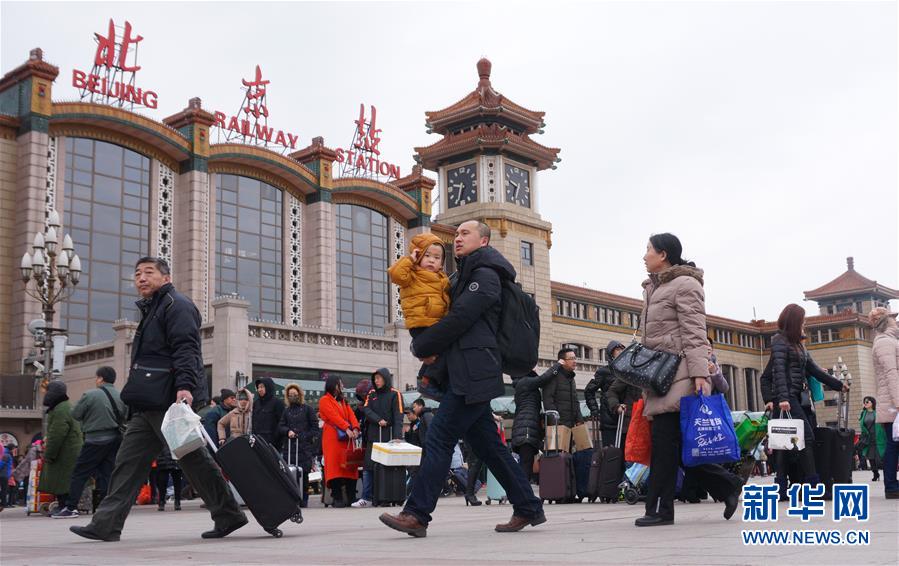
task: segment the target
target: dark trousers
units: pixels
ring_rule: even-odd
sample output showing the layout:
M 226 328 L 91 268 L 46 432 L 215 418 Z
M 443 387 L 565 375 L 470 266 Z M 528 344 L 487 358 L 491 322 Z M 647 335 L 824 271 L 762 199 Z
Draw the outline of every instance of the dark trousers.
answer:
M 528 444 L 518 447 L 518 453 L 520 457 L 520 465 L 528 481 L 532 481 L 534 477 L 533 469 L 534 461 L 538 452 L 538 448 Z
M 108 490 L 109 481 L 113 471 L 117 452 L 121 443 L 121 437 L 104 443 L 85 443 L 80 452 L 70 482 L 69 496 L 65 503 L 66 507 L 72 510 L 76 509 L 86 483 L 90 477 L 94 476 L 96 484 L 96 490 L 100 493 L 105 495 Z
M 681 466 L 681 455 L 682 443 L 679 412 L 661 414 L 653 416 L 651 426 L 652 451 L 645 511 L 647 516 L 660 516 L 666 519 L 674 520 L 674 500 L 679 466 Z M 739 477 L 729 472 L 719 465 L 706 464 L 689 468 L 690 472 L 703 487 L 714 497 L 721 502 L 741 487 L 742 483 Z
M 8 501 L 8 490 L 18 489 L 16 487 L 9 487 L 8 484 L 9 478 L 6 476 L 0 476 L 0 508 L 10 505 Z
M 431 513 L 435 508 L 449 470 L 454 446 L 460 437 L 488 467 L 506 491 L 516 516 L 533 518 L 543 513 L 542 503 L 535 495 L 526 477 L 497 433 L 496 423 L 493 419 L 489 402 L 466 404 L 465 399 L 448 390 L 442 398 L 440 408 L 433 420 L 426 439 L 426 448 L 418 473 L 413 482 L 411 493 L 403 510 L 417 518 L 426 526 L 431 520 Z
M 157 468 L 156 480 L 157 496 L 157 502 L 161 505 L 165 504 L 169 477 L 172 478 L 174 493 L 174 500 L 176 504 L 180 504 L 181 499 L 182 479 L 182 471 L 178 468 L 173 468 L 161 469 Z
M 788 484 L 792 482 L 792 478 L 789 478 L 791 457 L 797 459 L 798 472 L 801 477 L 801 481 L 816 485 L 819 480 L 816 470 L 814 458 L 814 444 L 815 440 L 813 423 L 808 414 L 801 406 L 799 399 L 794 398 L 790 401 L 790 410 L 783 418 L 801 419 L 804 423 L 804 436 L 805 448 L 794 455 L 786 451 L 776 451 L 777 465 L 777 471 L 775 481 L 780 487 L 780 493 L 782 498 L 786 496 Z M 775 406 L 774 413 L 780 418 L 780 409 Z
M 95 513 L 89 526 L 91 530 L 104 537 L 120 533 L 137 495 L 146 478 L 152 462 L 161 451 L 164 441 L 161 431 L 161 427 L 164 411 L 147 411 L 133 414 L 118 452 L 107 495 Z M 217 529 L 225 529 L 245 519 L 215 463 L 207 450 L 198 449 L 179 459 L 179 464 L 185 476 L 207 506 Z
M 899 441 L 892 440 L 892 423 L 881 423 L 885 433 L 886 441 L 883 462 L 883 479 L 885 492 L 899 492 L 899 481 L 897 481 L 897 463 L 899 463 Z

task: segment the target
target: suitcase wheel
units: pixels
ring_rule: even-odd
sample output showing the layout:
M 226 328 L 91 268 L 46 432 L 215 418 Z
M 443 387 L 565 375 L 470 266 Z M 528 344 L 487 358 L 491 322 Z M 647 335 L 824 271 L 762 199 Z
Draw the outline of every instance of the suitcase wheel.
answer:
M 627 489 L 624 494 L 626 502 L 631 505 L 636 504 L 639 500 L 639 496 L 636 490 L 632 489 Z
M 277 528 L 272 528 L 274 529 L 266 529 L 266 531 L 274 537 L 277 538 L 281 538 L 283 535 L 283 531 Z
M 487 505 L 490 505 L 491 504 L 491 500 L 489 499 L 487 499 L 486 502 Z
M 295 514 L 290 517 L 290 521 L 294 523 L 298 524 L 302 523 L 304 519 L 300 511 L 298 509 Z

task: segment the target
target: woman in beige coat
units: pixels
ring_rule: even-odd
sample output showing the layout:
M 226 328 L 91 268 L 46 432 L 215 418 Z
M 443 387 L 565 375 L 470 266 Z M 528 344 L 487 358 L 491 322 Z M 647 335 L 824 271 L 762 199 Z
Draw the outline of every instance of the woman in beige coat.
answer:
M 703 271 L 681 257 L 682 245 L 676 236 L 666 233 L 651 236 L 644 259 L 649 278 L 644 283 L 644 302 L 641 324 L 644 347 L 683 355 L 674 382 L 666 395 L 660 396 L 651 391 L 643 391 L 646 399 L 644 415 L 651 419 L 652 450 L 645 515 L 634 522 L 638 526 L 653 526 L 673 524 L 676 481 L 681 460 L 680 399 L 700 391 L 710 395 L 709 370 L 710 348 L 707 333 L 703 285 Z M 725 502 L 724 518 L 729 519 L 737 508 L 742 481 L 719 465 L 702 465 L 689 468 L 687 472 L 718 500 Z
M 883 461 L 883 470 L 885 497 L 889 499 L 899 499 L 899 481 L 897 481 L 897 461 L 899 461 L 899 441 L 893 440 L 892 431 L 893 422 L 899 412 L 899 328 L 895 319 L 895 314 L 882 307 L 878 307 L 869 312 L 869 321 L 875 332 L 873 347 L 874 367 L 877 386 L 876 398 L 880 408 L 876 414 L 876 422 L 884 428 L 886 440 Z

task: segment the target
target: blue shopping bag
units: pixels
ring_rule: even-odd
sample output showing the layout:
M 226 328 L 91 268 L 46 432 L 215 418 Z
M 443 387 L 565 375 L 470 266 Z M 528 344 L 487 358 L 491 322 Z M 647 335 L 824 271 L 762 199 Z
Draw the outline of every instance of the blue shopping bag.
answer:
M 740 459 L 740 449 L 729 408 L 722 394 L 707 396 L 699 394 L 682 397 L 680 407 L 680 423 L 682 435 L 682 457 L 683 465 L 689 467 L 705 464 L 716 464 L 736 461 Z

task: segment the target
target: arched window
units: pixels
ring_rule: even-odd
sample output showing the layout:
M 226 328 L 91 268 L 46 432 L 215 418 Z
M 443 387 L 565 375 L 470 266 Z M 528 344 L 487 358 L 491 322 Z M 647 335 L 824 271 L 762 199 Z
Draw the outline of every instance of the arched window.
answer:
M 63 213 L 63 228 L 71 234 L 77 253 L 81 258 L 84 273 L 73 295 L 60 307 L 61 325 L 69 330 L 69 344 L 80 345 L 114 339 L 113 322 L 118 319 L 137 320 L 135 301 L 139 299 L 133 285 L 133 274 L 136 261 L 149 252 L 149 225 L 150 159 L 134 151 L 106 142 L 80 138 L 66 138 Z
M 756 369 L 752 368 L 745 368 L 744 370 L 747 405 L 747 411 L 757 411 L 759 406 L 756 391 L 757 378 L 756 377 L 758 373 Z
M 252 318 L 281 322 L 283 318 L 282 299 L 283 282 L 282 271 L 282 190 L 255 179 L 227 174 L 217 174 L 216 179 L 216 294 L 236 293 L 244 297 L 249 303 L 248 315 Z
M 337 290 L 338 314 L 338 328 L 343 331 L 382 334 L 388 321 L 387 251 L 388 247 L 388 218 L 380 213 L 361 206 L 338 203 L 335 207 L 338 285 Z

